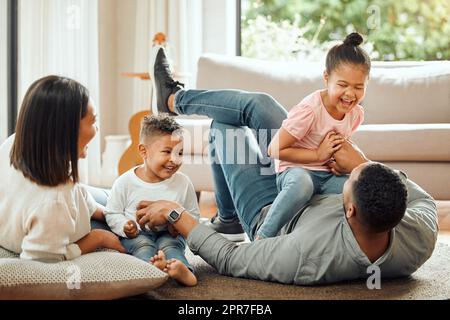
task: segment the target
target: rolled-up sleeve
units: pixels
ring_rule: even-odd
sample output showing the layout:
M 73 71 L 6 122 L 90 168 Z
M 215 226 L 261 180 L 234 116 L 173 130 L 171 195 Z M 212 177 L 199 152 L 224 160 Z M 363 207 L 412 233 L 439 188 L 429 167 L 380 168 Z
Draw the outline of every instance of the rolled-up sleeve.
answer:
M 439 229 L 438 226 L 438 217 L 436 204 L 433 198 L 419 186 L 411 180 L 407 180 L 408 192 L 408 201 L 407 208 L 403 222 L 408 225 L 408 231 L 412 241 L 420 241 L 423 252 L 423 259 L 421 263 L 427 260 L 431 255 L 434 249 Z
M 88 207 L 89 213 L 91 217 L 99 208 L 100 208 L 104 210 L 104 207 L 96 202 L 92 196 L 86 189 L 84 186 L 80 185 L 77 186 L 81 189 L 84 198 Z
M 190 248 L 194 254 L 198 254 L 208 263 L 217 269 L 219 273 L 230 276 L 280 282 L 290 284 L 295 282 L 300 259 L 300 249 L 297 241 L 294 241 L 291 234 L 270 238 L 264 239 L 249 243 L 237 244 L 228 240 L 210 228 L 204 225 L 197 225 L 190 233 L 187 239 Z
M 404 217 L 395 229 L 395 237 L 397 240 L 395 243 L 397 247 L 395 258 L 395 267 L 390 271 L 382 270 L 386 275 L 401 276 L 409 275 L 414 272 L 430 258 L 434 250 L 437 241 L 438 229 L 437 209 L 434 199 L 415 183 L 408 179 L 406 182 L 408 190 L 408 199 L 407 208 Z

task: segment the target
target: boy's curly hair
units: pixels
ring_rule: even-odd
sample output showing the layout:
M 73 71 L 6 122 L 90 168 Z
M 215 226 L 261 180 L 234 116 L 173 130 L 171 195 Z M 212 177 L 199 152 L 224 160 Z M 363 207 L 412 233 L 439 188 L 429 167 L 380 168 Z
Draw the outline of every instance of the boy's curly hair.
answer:
M 175 121 L 173 117 L 169 116 L 169 114 L 164 113 L 162 114 L 145 116 L 141 123 L 140 138 L 140 142 L 143 143 L 146 139 L 167 134 L 171 135 L 175 132 L 177 134 L 181 136 L 182 128 L 180 124 Z

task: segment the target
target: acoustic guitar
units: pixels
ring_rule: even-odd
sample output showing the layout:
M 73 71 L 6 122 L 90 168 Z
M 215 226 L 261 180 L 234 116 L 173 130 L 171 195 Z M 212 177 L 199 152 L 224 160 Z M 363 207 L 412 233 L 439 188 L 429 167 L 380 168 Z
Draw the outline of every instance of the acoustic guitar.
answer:
M 130 169 L 143 163 L 143 160 L 139 154 L 138 150 L 140 129 L 142 120 L 145 116 L 150 115 L 150 111 L 146 110 L 137 113 L 133 115 L 130 119 L 128 128 L 130 133 L 131 143 L 129 147 L 125 151 L 121 157 L 119 161 L 118 167 L 119 175 L 121 175 Z

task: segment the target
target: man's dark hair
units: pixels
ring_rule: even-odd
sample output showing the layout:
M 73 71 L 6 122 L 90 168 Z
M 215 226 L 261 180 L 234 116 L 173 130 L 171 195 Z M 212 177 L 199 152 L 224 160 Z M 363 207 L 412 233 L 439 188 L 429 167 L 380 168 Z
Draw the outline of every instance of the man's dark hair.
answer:
M 353 199 L 362 224 L 366 227 L 369 232 L 377 233 L 387 231 L 393 228 L 400 222 L 404 215 L 407 205 L 407 199 L 408 195 L 406 185 L 401 176 L 396 172 L 383 164 L 377 163 L 371 163 L 364 167 L 361 171 L 358 178 L 353 185 Z
M 89 94 L 86 88 L 72 79 L 56 76 L 47 76 L 36 81 L 31 85 L 24 97 L 17 122 L 15 138 L 10 155 L 10 164 L 23 173 L 25 177 L 40 185 L 53 187 L 71 181 L 75 183 L 79 181 L 78 168 L 78 142 L 80 127 L 80 121 L 87 113 Z
M 162 113 L 163 114 L 155 115 L 145 116 L 142 122 L 141 126 L 140 135 L 140 139 L 141 143 L 148 138 L 152 138 L 163 135 L 167 134 L 172 135 L 174 132 L 181 135 L 181 125 L 175 121 L 175 119 L 168 114 Z

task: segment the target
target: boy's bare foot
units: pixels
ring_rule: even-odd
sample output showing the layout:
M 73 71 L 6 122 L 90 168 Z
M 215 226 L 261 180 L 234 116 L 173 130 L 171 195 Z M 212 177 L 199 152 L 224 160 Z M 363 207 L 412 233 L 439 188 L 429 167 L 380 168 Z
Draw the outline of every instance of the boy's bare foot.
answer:
M 165 270 L 164 270 L 167 264 L 167 261 L 164 252 L 161 250 L 159 250 L 157 254 L 151 258 L 149 262 L 154 265 L 159 269 L 166 272 Z
M 168 273 L 170 277 L 174 279 L 181 284 L 187 286 L 195 286 L 197 283 L 197 279 L 195 275 L 190 271 L 186 265 L 185 265 L 180 261 L 176 259 L 171 259 L 167 261 L 167 263 L 166 267 L 163 271 Z

